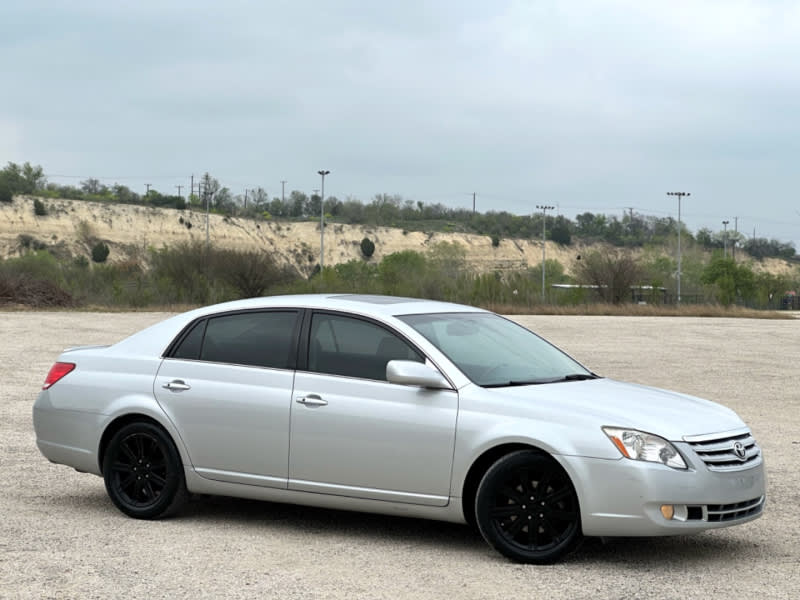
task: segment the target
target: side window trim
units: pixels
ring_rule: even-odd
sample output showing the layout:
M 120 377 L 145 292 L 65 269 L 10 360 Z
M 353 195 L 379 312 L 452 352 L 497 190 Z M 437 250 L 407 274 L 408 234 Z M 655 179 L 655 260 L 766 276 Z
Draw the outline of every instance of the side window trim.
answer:
M 297 320 L 300 322 L 299 327 L 299 335 L 297 341 L 297 348 L 295 364 L 297 371 L 308 371 L 308 353 L 310 334 L 311 317 L 313 311 L 308 309 L 301 309 L 301 318 Z

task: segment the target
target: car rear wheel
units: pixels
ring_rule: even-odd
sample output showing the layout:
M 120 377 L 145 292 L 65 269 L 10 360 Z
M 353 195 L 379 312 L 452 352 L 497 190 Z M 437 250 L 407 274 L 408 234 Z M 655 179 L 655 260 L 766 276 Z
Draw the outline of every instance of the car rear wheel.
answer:
M 171 438 L 162 428 L 150 422 L 136 422 L 124 426 L 114 434 L 106 450 L 103 462 L 103 474 L 108 495 L 116 506 L 124 513 L 134 518 L 149 519 L 167 516 L 178 510 L 188 496 L 180 457 Z
M 478 487 L 476 505 L 476 519 L 480 532 L 487 542 L 505 556 L 517 562 L 541 564 L 551 563 L 576 548 L 582 538 L 578 498 L 569 476 L 553 458 L 533 451 L 521 450 L 499 459 L 485 474 Z

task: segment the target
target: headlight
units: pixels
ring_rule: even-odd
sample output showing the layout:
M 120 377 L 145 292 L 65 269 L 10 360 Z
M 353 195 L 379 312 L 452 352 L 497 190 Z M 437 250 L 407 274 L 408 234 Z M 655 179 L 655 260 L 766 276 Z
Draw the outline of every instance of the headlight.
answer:
M 659 463 L 677 469 L 687 469 L 686 463 L 671 443 L 658 436 L 636 430 L 608 427 L 602 427 L 604 432 L 624 456 L 631 459 Z

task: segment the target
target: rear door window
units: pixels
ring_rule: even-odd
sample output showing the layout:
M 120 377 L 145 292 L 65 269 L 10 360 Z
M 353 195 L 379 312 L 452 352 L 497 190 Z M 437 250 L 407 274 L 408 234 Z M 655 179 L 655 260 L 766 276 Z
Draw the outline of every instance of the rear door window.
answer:
M 187 333 L 172 354 L 172 358 L 192 359 L 212 362 L 285 369 L 294 367 L 293 353 L 298 315 L 298 311 L 265 311 L 240 313 L 212 317 L 198 323 Z

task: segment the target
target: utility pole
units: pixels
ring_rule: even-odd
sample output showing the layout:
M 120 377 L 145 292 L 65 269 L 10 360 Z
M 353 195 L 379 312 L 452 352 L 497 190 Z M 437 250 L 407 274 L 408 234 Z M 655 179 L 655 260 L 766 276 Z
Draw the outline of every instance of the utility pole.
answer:
M 319 170 L 318 173 L 321 177 L 321 200 L 320 223 L 321 246 L 320 251 L 320 272 L 322 272 L 324 265 L 324 186 L 325 176 L 329 174 L 330 170 Z
M 735 225 L 735 238 L 733 242 L 732 249 L 732 257 L 735 263 L 735 253 L 736 245 L 738 241 L 738 216 L 736 216 L 734 221 Z
M 725 220 L 721 222 L 724 226 L 723 242 L 724 246 L 724 258 L 727 258 L 727 225 L 729 224 L 729 220 Z
M 283 205 L 285 202 L 285 183 L 287 183 L 287 181 L 285 180 L 281 180 L 282 190 L 281 201 Z
M 145 196 L 149 196 L 149 192 L 151 185 L 150 183 L 146 183 L 144 184 L 146 187 L 146 192 Z
M 207 193 L 207 189 L 203 192 L 201 192 L 201 182 L 198 182 L 198 195 L 203 195 L 205 200 L 206 206 L 206 246 L 207 252 L 210 247 L 210 235 L 209 231 L 210 211 L 210 200 Z
M 247 207 L 248 191 L 248 190 L 249 189 L 245 188 L 244 199 L 244 209 L 248 208 Z
M 175 186 L 178 190 L 178 196 L 182 198 L 181 193 L 181 189 L 184 187 L 181 185 L 177 185 Z
M 193 174 L 191 175 L 190 184 L 190 191 L 189 200 L 191 203 L 191 198 L 194 194 L 194 189 Z
M 549 205 L 537 205 L 536 208 L 542 210 L 543 219 L 542 226 L 542 304 L 546 302 L 545 290 L 546 280 L 545 275 L 546 267 L 546 210 L 552 210 L 556 207 Z
M 473 198 L 473 214 L 475 214 L 476 210 L 476 192 L 473 192 L 472 196 Z
M 680 305 L 681 299 L 681 231 L 682 227 L 681 222 L 681 201 L 683 197 L 687 197 L 692 194 L 688 192 L 667 192 L 667 196 L 676 196 L 678 199 L 678 240 L 677 249 L 678 259 L 677 282 L 677 304 Z

